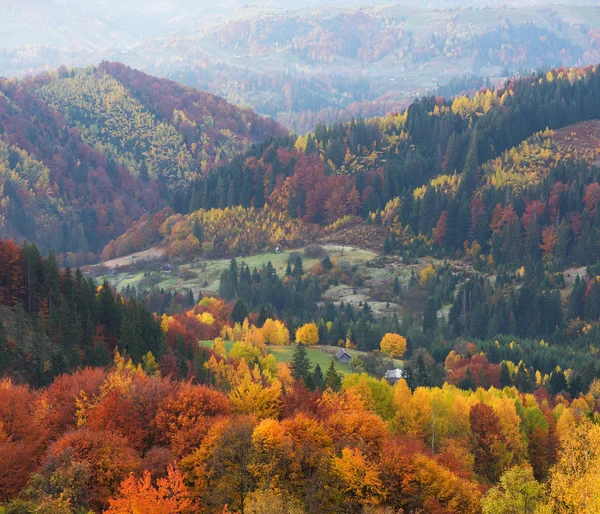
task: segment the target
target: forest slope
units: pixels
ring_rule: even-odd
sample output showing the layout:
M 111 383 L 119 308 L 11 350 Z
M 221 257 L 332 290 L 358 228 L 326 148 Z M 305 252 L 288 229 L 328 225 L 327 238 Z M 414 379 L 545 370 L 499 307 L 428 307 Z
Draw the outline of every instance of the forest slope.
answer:
M 156 211 L 168 203 L 171 194 L 219 163 L 225 163 L 252 143 L 285 133 L 273 121 L 259 117 L 249 110 L 234 107 L 218 97 L 146 75 L 115 63 L 102 63 L 98 68 L 63 70 L 18 82 L 11 80 L 0 80 L 0 190 L 4 194 L 0 209 L 0 236 L 37 242 L 43 251 L 53 248 L 58 252 L 79 253 L 78 261 L 85 261 L 87 252 L 98 252 L 110 240 L 124 232 L 143 213 Z

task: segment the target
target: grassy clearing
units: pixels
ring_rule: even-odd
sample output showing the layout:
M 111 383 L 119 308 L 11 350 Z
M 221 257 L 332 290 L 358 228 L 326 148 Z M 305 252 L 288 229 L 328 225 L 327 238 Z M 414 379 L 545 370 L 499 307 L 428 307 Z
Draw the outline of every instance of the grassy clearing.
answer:
M 344 364 L 336 361 L 333 356 L 328 350 L 329 347 L 307 347 L 307 355 L 311 362 L 313 367 L 319 364 L 324 374 L 330 364 L 330 363 L 333 358 L 337 370 L 345 375 L 353 373 L 352 369 L 348 364 Z M 275 357 L 278 362 L 289 363 L 291 362 L 295 348 L 294 346 L 282 346 L 280 347 L 270 347 L 270 351 Z
M 345 375 L 354 373 L 349 364 L 340 363 L 335 360 L 334 355 L 338 352 L 340 348 L 329 346 L 317 346 L 313 347 L 307 347 L 307 355 L 310 360 L 313 367 L 319 364 L 324 374 L 333 359 L 334 360 L 337 371 Z M 287 345 L 285 346 L 269 346 L 269 351 L 274 355 L 277 362 L 289 364 L 292 360 L 295 349 L 295 345 Z M 351 349 L 346 351 L 353 357 L 359 357 L 366 353 L 356 350 Z M 229 352 L 234 344 L 232 341 L 225 341 L 225 349 Z M 199 344 L 206 347 L 212 347 L 213 341 L 200 341 Z M 394 359 L 395 366 L 403 368 L 403 361 Z
M 153 271 L 150 277 L 145 276 L 145 271 L 120 271 L 117 267 L 115 275 L 98 276 L 96 280 L 101 281 L 106 278 L 113 287 L 120 289 L 127 286 L 146 287 L 154 286 L 166 290 L 177 290 L 190 289 L 196 294 L 203 293 L 208 294 L 217 292 L 220 284 L 220 274 L 229 267 L 230 259 L 206 259 L 198 258 L 192 261 L 178 264 L 170 274 L 159 271 Z M 365 250 L 335 245 L 324 245 L 325 254 L 335 261 L 347 261 L 353 264 L 361 265 L 376 257 L 375 253 Z M 284 275 L 291 251 L 286 251 L 281 253 L 268 252 L 246 257 L 237 257 L 238 264 L 243 261 L 251 268 L 259 268 L 271 262 L 279 275 Z M 321 259 L 309 258 L 304 255 L 304 248 L 294 250 L 302 256 L 304 269 L 307 271 Z M 177 276 L 177 271 L 183 268 L 187 268 L 198 275 L 194 278 L 186 279 Z
M 334 360 L 336 369 L 344 375 L 353 373 L 351 367 L 347 364 L 336 362 L 333 356 L 339 349 L 327 346 L 320 346 L 318 347 L 307 347 L 307 355 L 311 362 L 313 367 L 319 364 L 324 373 L 329 366 L 332 359 Z M 269 350 L 275 357 L 277 361 L 287 364 L 291 362 L 295 348 L 292 344 L 288 346 L 270 346 Z M 225 349 L 229 352 L 234 344 L 232 341 L 225 341 Z M 206 347 L 212 347 L 213 341 L 200 341 L 199 344 Z M 349 350 L 349 353 L 354 356 L 363 353 L 355 350 Z

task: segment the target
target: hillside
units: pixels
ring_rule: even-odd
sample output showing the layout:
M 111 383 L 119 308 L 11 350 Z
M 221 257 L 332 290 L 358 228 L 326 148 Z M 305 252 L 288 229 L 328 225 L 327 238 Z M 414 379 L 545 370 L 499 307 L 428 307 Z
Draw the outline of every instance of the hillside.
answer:
M 471 97 L 422 99 L 397 116 L 320 127 L 305 137 L 287 138 L 254 146 L 247 153 L 198 180 L 176 201 L 189 209 L 186 215 L 167 210 L 145 217 L 104 249 L 104 258 L 115 258 L 153 245 L 180 270 L 177 280 L 163 277 L 143 265 L 121 270 L 112 281 L 120 287 L 140 287 L 149 297 L 188 288 L 206 293 L 229 291 L 228 300 L 243 296 L 250 305 L 260 308 L 252 289 L 228 290 L 224 258 L 235 257 L 258 269 L 286 258 L 272 253 L 278 245 L 288 253 L 290 266 L 298 249 L 314 241 L 373 250 L 386 257 L 352 265 L 336 254 L 332 272 L 311 261 L 307 280 L 317 280 L 321 305 L 304 304 L 299 311 L 288 312 L 284 301 L 276 314 L 303 322 L 330 313 L 325 306 L 368 303 L 378 317 L 399 314 L 413 329 L 412 338 L 424 344 L 435 331 L 437 342 L 429 345 L 444 356 L 446 337 L 472 337 L 483 341 L 496 335 L 525 338 L 542 336 L 559 342 L 586 340 L 588 323 L 595 327 L 600 314 L 596 276 L 600 245 L 600 177 L 597 165 L 600 76 L 598 68 L 555 70 L 510 83 L 502 90 L 484 90 Z M 366 349 L 376 345 L 376 335 L 367 337 Z M 215 277 L 215 265 L 223 270 Z
M 250 106 L 259 113 L 269 115 L 301 134 L 313 129 L 319 122 L 329 124 L 354 118 L 380 116 L 400 111 L 419 94 L 434 94 L 439 87 L 451 94 L 473 91 L 484 85 L 497 84 L 516 73 L 528 74 L 543 67 L 590 65 L 599 60 L 597 37 L 600 21 L 597 8 L 589 5 L 536 5 L 532 2 L 507 7 L 490 3 L 453 9 L 452 2 L 441 2 L 443 9 L 436 9 L 435 2 L 390 5 L 382 3 L 358 8 L 340 5 L 322 5 L 316 10 L 299 5 L 289 9 L 253 5 L 221 18 L 216 22 L 158 38 L 133 47 L 123 57 L 128 63 L 156 74 L 170 77 L 223 96 L 233 103 Z
M 590 165 L 595 163 L 594 139 L 588 133 L 594 122 L 583 124 L 585 146 L 568 126 L 600 117 L 597 105 L 600 94 L 600 75 L 597 68 L 558 70 L 509 83 L 505 89 L 481 91 L 472 97 L 462 96 L 451 99 L 428 97 L 416 102 L 398 116 L 355 121 L 326 127 L 322 125 L 305 137 L 286 138 L 255 146 L 225 166 L 194 181 L 191 187 L 174 197 L 174 205 L 187 216 L 164 211 L 159 220 L 146 217 L 119 240 L 107 245 L 105 258 L 127 254 L 161 241 L 168 246 L 167 253 L 175 258 L 191 252 L 204 238 L 208 251 L 217 256 L 247 255 L 270 245 L 308 241 L 307 236 L 360 247 L 360 237 L 352 227 L 363 222 L 378 227 L 372 242 L 383 240 L 383 250 L 409 256 L 431 253 L 450 257 L 466 255 L 475 247 L 482 257 L 494 252 L 492 265 L 505 263 L 500 253 L 501 241 L 491 239 L 494 233 L 499 237 L 497 216 L 510 207 L 522 221 L 518 238 L 524 238 L 534 209 L 536 225 L 531 241 L 521 248 L 539 254 L 533 241 L 551 236 L 556 219 L 568 224 L 574 219 L 583 224 L 583 239 L 573 232 L 557 266 L 594 263 L 597 169 Z M 254 208 L 270 221 L 254 231 L 230 232 L 236 243 L 217 246 L 214 226 L 224 209 L 238 206 L 237 215 L 247 218 Z M 520 262 L 528 256 L 510 244 L 511 262 Z M 593 251 L 584 262 L 576 241 Z M 348 240 L 331 239 L 342 230 L 346 230 Z M 553 204 L 546 210 L 545 204 L 554 193 Z
M 88 252 L 98 252 L 109 241 L 122 233 L 145 212 L 154 212 L 168 203 L 168 197 L 219 163 L 225 163 L 252 143 L 285 133 L 274 122 L 259 117 L 250 111 L 234 107 L 217 97 L 137 72 L 119 64 L 103 63 L 97 68 L 66 70 L 18 82 L 7 80 L 0 81 L 0 140 L 3 158 L 0 174 L 0 185 L 5 196 L 0 208 L 1 223 L 0 238 L 9 236 L 38 243 L 42 249 L 79 254 L 75 261 L 85 261 Z
M 250 122 L 246 110 L 239 130 L 209 113 L 240 113 L 223 103 L 204 110 L 203 95 L 116 65 L 104 64 L 98 68 L 3 84 L 0 151 L 7 233 L 27 211 L 36 215 L 23 226 L 37 226 L 40 213 L 54 213 L 46 222 L 49 232 L 62 215 L 78 216 L 87 199 L 125 209 L 153 200 L 129 228 L 103 248 L 104 263 L 76 270 L 61 267 L 53 249 L 44 258 L 35 246 L 0 239 L 0 500 L 0 514 L 82 513 L 129 514 L 139 507 L 153 513 L 362 513 L 485 514 L 510 511 L 596 513 L 592 499 L 600 498 L 600 180 L 600 67 L 554 69 L 467 96 L 422 98 L 398 115 L 319 126 L 306 136 L 284 135 L 256 143 L 232 156 L 274 122 Z
M 463 344 L 467 339 L 495 365 L 505 358 L 548 375 L 558 366 L 582 370 L 587 349 L 600 329 L 599 231 L 600 175 L 597 167 L 600 76 L 598 68 L 559 69 L 512 82 L 499 90 L 484 90 L 471 97 L 424 98 L 397 116 L 319 127 L 305 137 L 289 137 L 254 146 L 248 152 L 194 182 L 177 203 L 187 207 L 187 214 L 165 210 L 139 220 L 127 233 L 104 248 L 104 258 L 114 258 L 152 246 L 155 263 L 129 258 L 109 261 L 126 263 L 119 270 L 96 270 L 123 293 L 160 312 L 181 312 L 187 294 L 215 295 L 244 306 L 252 317 L 271 311 L 291 328 L 312 321 L 318 324 L 321 344 L 344 344 L 346 336 L 362 350 L 375 350 L 382 335 L 381 326 L 399 326 L 414 347 L 426 349 L 437 363 L 445 362 L 454 340 L 461 358 L 460 372 L 446 377 L 454 384 L 464 383 L 466 370 L 477 374 L 480 361 L 469 361 Z M 482 370 L 473 383 L 486 387 L 496 379 Z M 573 385 L 589 382 L 589 376 L 573 370 Z M 314 241 L 325 243 L 315 258 Z M 171 262 L 165 272 L 157 258 Z

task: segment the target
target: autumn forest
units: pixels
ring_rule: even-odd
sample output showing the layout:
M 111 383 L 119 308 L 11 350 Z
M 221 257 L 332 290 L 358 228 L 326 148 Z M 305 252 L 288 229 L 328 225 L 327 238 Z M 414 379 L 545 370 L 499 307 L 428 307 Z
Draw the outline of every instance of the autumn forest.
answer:
M 292 132 L 273 120 L 214 95 L 113 62 L 82 68 L 61 67 L 26 78 L 0 79 L 0 514 L 347 514 L 598 514 L 600 505 L 600 66 L 548 68 L 448 96 L 424 95 L 384 116 L 317 123 L 308 131 Z M 362 32 L 360 48 L 340 44 L 334 55 L 376 62 L 403 33 L 394 23 L 382 19 L 386 40 Z M 240 30 L 255 53 L 271 50 L 255 26 L 232 22 L 219 30 L 219 46 L 239 46 Z M 309 29 L 293 52 L 327 63 L 332 44 Z M 547 33 L 527 25 L 549 60 L 557 49 Z M 515 60 L 483 33 L 471 45 L 494 48 L 489 57 Z M 414 52 L 414 62 L 449 49 L 435 40 Z

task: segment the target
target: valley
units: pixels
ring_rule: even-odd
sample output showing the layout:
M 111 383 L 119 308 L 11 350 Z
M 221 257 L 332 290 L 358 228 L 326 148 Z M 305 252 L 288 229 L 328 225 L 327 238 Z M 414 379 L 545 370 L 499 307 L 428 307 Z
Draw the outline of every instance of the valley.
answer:
M 411 80 L 443 61 L 504 76 L 492 85 L 466 75 L 443 95 L 427 93 L 391 114 L 368 92 L 361 99 L 371 116 L 350 118 L 321 102 L 333 123 L 282 120 L 277 102 L 269 106 L 279 122 L 210 94 L 112 61 L 0 82 L 0 514 L 243 514 L 512 514 L 516 509 L 527 514 L 593 514 L 598 490 L 600 401 L 600 66 L 560 66 L 516 74 L 514 68 L 595 59 L 594 6 L 519 6 L 453 10 L 370 6 L 352 10 L 344 2 L 322 10 L 297 6 L 298 12 L 260 5 L 214 20 L 201 31 L 182 26 L 177 43 L 168 32 L 154 54 L 161 67 L 167 51 L 201 59 L 203 50 L 219 59 L 247 59 L 252 74 L 302 62 L 303 78 L 324 70 L 365 76 L 364 91 L 402 69 Z M 250 106 L 256 93 L 269 100 L 281 82 L 236 84 Z M 293 105 L 284 105 L 286 114 L 302 109 L 291 70 L 285 86 Z M 161 6 L 163 15 L 194 6 L 179 0 Z M 354 102 L 352 82 L 337 107 Z M 344 79 L 322 86 L 335 97 Z M 318 77 L 305 89 L 319 97 Z M 226 62 L 221 79 L 241 62 Z

